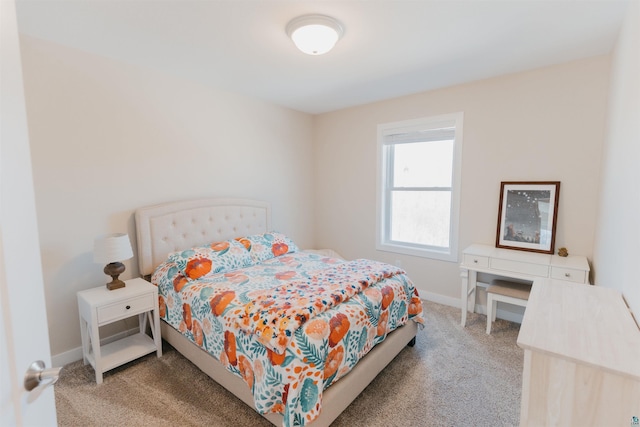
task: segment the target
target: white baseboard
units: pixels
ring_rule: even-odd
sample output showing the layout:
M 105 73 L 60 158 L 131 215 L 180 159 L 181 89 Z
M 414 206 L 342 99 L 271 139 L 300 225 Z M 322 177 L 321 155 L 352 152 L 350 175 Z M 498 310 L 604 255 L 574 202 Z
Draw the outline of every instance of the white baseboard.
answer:
M 425 300 L 448 306 L 454 307 L 460 309 L 460 299 L 430 292 L 419 291 L 420 297 Z
M 523 314 L 515 313 L 511 311 L 498 308 L 496 312 L 496 318 L 505 320 L 521 324 L 523 319 Z M 475 304 L 475 312 L 481 314 L 486 315 L 487 310 L 485 305 Z
M 420 291 L 420 296 L 425 300 L 453 307 L 460 309 L 461 305 L 461 301 L 460 298 L 456 298 L 430 292 Z M 496 314 L 497 318 L 517 323 L 522 323 L 523 314 L 510 311 L 498 308 Z M 485 305 L 476 304 L 474 309 L 476 313 L 486 315 L 487 311 Z M 483 288 L 479 281 L 478 285 Z M 489 286 L 487 284 L 483 287 Z
M 422 299 L 444 305 L 454 307 L 459 309 L 461 305 L 461 299 L 430 292 L 420 291 L 420 295 Z M 71 350 L 61 353 L 52 356 L 52 366 L 62 366 L 82 359 L 82 348 L 78 347 Z M 522 323 L 523 314 L 516 313 L 498 308 L 496 316 L 499 318 L 518 323 Z M 101 344 L 104 345 L 114 341 L 139 332 L 137 327 L 111 336 L 101 340 Z M 477 304 L 475 306 L 475 312 L 486 315 L 486 306 Z
M 83 359 L 82 348 L 81 346 L 65 352 L 54 355 L 53 354 L 51 358 L 52 362 L 52 366 L 64 366 L 70 363 Z M 139 327 L 133 328 L 105 338 L 101 340 L 101 345 L 104 345 L 114 341 L 118 340 L 127 336 L 132 335 L 139 333 Z
M 82 347 L 78 347 L 71 350 L 61 353 L 52 356 L 52 366 L 62 367 L 70 363 L 74 362 L 83 358 L 82 353 Z

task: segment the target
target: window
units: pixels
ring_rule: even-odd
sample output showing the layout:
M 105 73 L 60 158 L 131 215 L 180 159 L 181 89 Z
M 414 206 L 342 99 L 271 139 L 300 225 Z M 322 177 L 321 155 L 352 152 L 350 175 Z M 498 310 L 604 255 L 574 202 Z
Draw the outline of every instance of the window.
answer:
M 452 114 L 415 120 L 378 125 L 378 182 L 377 215 L 377 249 L 456 262 L 457 251 L 463 113 Z

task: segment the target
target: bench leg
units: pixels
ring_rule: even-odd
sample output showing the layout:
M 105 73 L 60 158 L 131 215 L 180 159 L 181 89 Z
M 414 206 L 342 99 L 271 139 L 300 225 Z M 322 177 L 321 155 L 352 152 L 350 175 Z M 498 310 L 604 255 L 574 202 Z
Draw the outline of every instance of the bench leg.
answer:
M 486 334 L 490 335 L 491 330 L 492 322 L 495 321 L 496 315 L 497 302 L 493 298 L 491 293 L 487 293 L 487 319 Z

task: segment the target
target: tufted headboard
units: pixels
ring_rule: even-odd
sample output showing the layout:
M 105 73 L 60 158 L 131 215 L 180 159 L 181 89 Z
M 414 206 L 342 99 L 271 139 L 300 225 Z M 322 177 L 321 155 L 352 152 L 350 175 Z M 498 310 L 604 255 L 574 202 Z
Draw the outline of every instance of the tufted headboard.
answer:
M 156 266 L 165 260 L 169 253 L 213 242 L 270 231 L 270 205 L 265 202 L 241 199 L 201 199 L 175 202 L 146 207 L 138 209 L 135 214 L 139 269 L 142 276 L 151 275 Z

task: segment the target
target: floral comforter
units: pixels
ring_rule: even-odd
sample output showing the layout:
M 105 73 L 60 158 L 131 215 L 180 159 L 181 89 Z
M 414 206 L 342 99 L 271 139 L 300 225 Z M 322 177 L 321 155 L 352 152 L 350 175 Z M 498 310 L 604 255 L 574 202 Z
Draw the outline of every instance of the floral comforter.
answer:
M 257 411 L 261 413 L 283 413 L 285 426 L 306 425 L 320 414 L 323 390 L 349 372 L 365 354 L 385 338 L 387 334 L 411 320 L 423 324 L 422 306 L 415 287 L 403 271 L 389 265 L 366 260 L 346 261 L 298 251 L 292 242 L 273 251 L 273 255 L 262 260 L 247 256 L 242 251 L 254 248 L 241 239 L 230 242 L 218 242 L 207 247 L 205 255 L 202 248 L 171 258 L 156 269 L 151 281 L 159 287 L 160 312 L 161 318 L 216 358 L 230 371 L 242 377 L 252 391 Z M 226 258 L 222 261 L 210 255 L 223 253 Z

